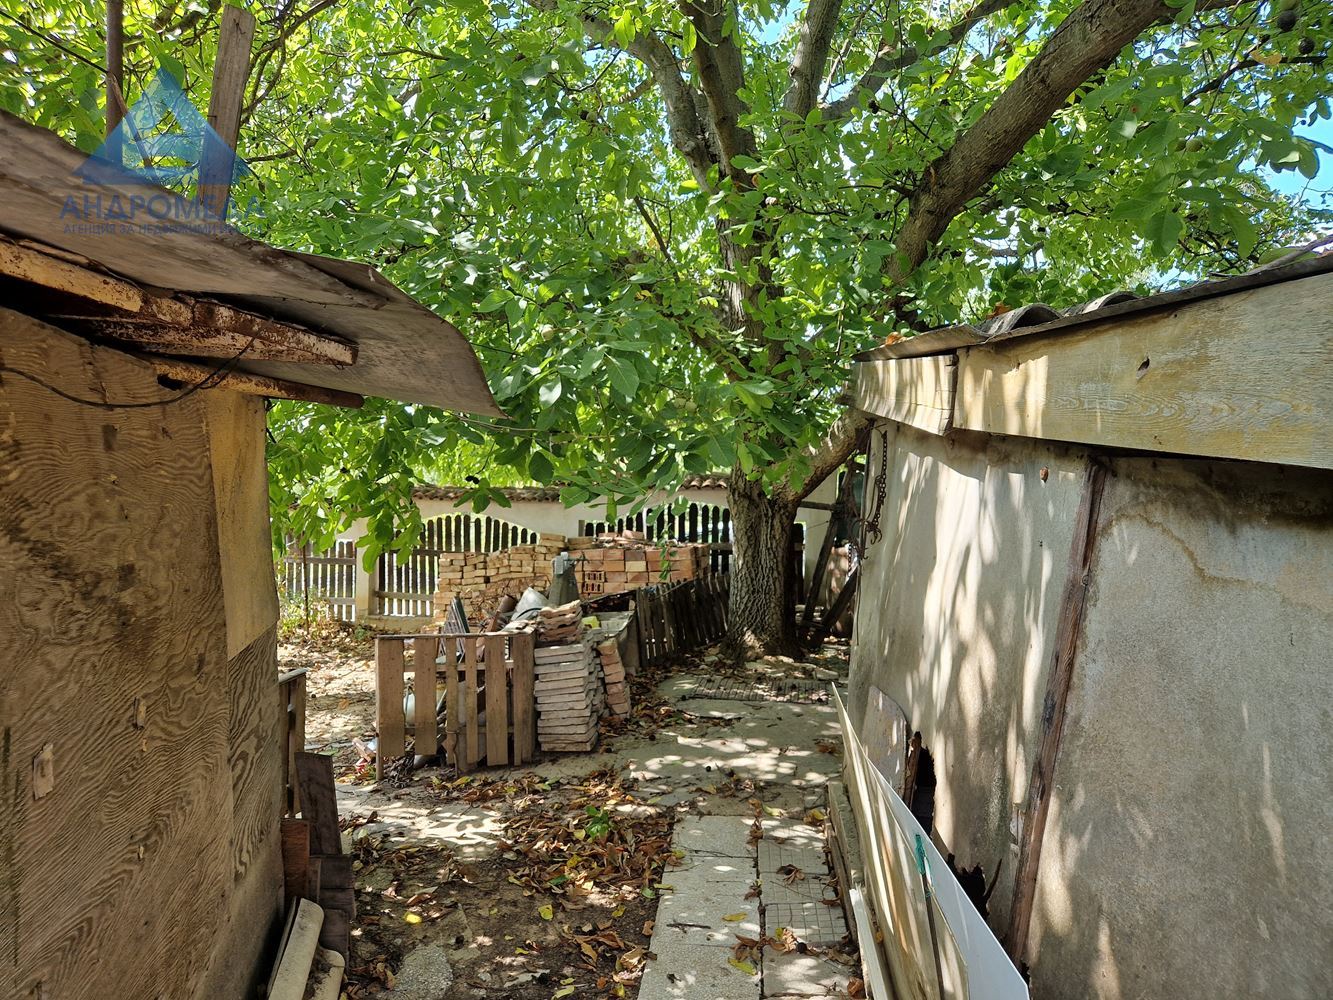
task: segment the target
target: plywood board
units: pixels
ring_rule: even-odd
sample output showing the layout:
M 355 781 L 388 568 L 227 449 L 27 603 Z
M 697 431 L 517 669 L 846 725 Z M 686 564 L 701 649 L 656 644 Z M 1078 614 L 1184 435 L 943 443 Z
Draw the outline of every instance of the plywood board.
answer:
M 952 354 L 919 358 L 862 362 L 855 366 L 854 400 L 857 408 L 873 415 L 905 423 L 933 433 L 944 433 L 951 425 L 957 367 Z
M 202 394 L 206 409 L 210 459 L 218 518 L 218 539 L 227 622 L 227 653 L 234 658 L 277 623 L 278 607 L 269 524 L 268 476 L 265 460 L 265 408 L 263 400 L 238 393 L 215 391 Z
M 1029 994 L 1023 979 L 954 876 L 926 831 L 878 770 L 874 769 L 836 689 L 835 701 L 842 727 L 848 765 L 854 780 L 848 785 L 864 838 L 869 834 L 868 849 L 863 841 L 867 884 L 886 935 L 886 948 L 897 991 L 905 997 L 940 997 L 933 949 L 938 947 L 945 973 L 945 998 L 966 996 L 980 1000 L 1027 1000 Z M 922 845 L 939 923 L 933 945 L 926 914 L 927 901 L 917 867 L 916 844 Z
M 7 792 L 0 800 L 0 978 L 15 995 L 80 998 L 195 996 L 215 941 L 222 933 L 233 887 L 232 770 L 228 760 L 229 692 L 224 609 L 208 448 L 200 402 L 191 398 L 169 407 L 107 410 L 76 404 L 8 373 L 0 382 L 0 602 L 0 640 L 8 667 L 0 673 L 0 760 Z M 85 399 L 148 400 L 162 395 L 149 367 L 116 352 L 100 349 L 7 310 L 0 310 L 0 349 L 5 363 Z M 30 794 L 30 761 L 47 743 L 53 747 L 53 788 L 39 800 Z
M 1093 324 L 1060 334 L 1006 340 L 961 350 L 955 425 L 966 429 L 1113 447 L 1333 469 L 1333 274 L 1317 275 L 1185 305 L 1168 314 L 1140 315 Z

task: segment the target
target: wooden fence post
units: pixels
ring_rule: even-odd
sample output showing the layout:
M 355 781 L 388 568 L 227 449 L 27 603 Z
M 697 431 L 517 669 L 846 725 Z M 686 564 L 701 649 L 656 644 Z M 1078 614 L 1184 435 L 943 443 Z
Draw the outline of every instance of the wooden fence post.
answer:
M 414 731 L 415 753 L 418 757 L 431 757 L 438 753 L 439 743 L 437 729 L 437 667 L 436 662 L 441 640 L 432 637 L 419 636 L 413 639 L 414 655 Z
M 401 757 L 405 752 L 404 675 L 404 639 L 380 637 L 376 641 L 376 720 L 377 738 L 376 769 L 377 780 L 383 778 L 387 761 Z
M 513 761 L 515 765 L 532 760 L 536 751 L 535 708 L 535 665 L 534 656 L 535 638 L 532 633 L 516 633 L 511 640 L 512 671 L 511 676 L 513 723 Z
M 498 634 L 489 634 L 484 637 L 485 647 L 486 710 L 487 714 L 486 739 L 486 758 L 488 766 L 496 766 L 508 763 L 508 681 L 505 657 L 505 636 Z

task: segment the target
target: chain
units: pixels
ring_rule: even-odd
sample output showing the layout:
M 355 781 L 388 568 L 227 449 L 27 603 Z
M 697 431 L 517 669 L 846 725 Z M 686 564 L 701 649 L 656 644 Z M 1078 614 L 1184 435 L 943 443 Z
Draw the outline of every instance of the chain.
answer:
M 875 497 L 872 516 L 863 522 L 868 544 L 872 545 L 880 541 L 882 537 L 882 531 L 880 527 L 880 519 L 882 514 L 887 492 L 888 448 L 888 433 L 885 429 L 881 434 L 881 456 L 880 467 L 875 480 Z

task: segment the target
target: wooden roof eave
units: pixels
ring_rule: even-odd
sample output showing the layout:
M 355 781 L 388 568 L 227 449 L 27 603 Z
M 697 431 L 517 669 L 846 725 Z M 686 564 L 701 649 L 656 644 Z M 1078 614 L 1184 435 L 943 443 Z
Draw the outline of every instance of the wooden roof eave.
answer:
M 1054 323 L 957 346 L 946 352 L 904 357 L 872 357 L 854 365 L 853 404 L 866 413 L 940 434 L 959 429 L 1136 451 L 1333 469 L 1333 256 L 1284 270 L 1283 280 L 1234 285 L 1230 294 L 1175 299 L 1151 309 L 1099 312 L 1092 321 L 1073 326 Z

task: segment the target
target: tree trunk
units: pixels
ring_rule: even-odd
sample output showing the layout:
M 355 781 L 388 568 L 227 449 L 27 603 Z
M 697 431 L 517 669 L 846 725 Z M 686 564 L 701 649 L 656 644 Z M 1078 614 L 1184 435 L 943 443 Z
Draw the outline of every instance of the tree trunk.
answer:
M 728 493 L 732 530 L 731 586 L 726 654 L 735 659 L 761 654 L 798 655 L 791 576 L 788 572 L 797 501 L 769 496 L 760 484 L 747 480 L 737 469 L 731 477 Z

